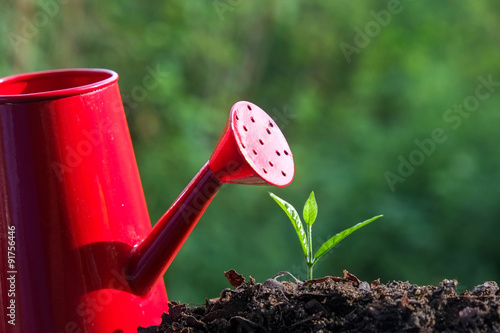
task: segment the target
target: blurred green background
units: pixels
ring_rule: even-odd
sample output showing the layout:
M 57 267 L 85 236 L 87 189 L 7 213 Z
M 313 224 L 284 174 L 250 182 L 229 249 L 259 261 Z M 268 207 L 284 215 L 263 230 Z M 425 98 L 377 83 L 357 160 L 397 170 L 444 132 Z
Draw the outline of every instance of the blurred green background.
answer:
M 462 290 L 492 279 L 500 282 L 500 130 L 500 3 L 496 1 L 349 1 L 307 1 L 285 0 L 267 1 L 265 5 L 246 0 L 189 1 L 111 1 L 25 0 L 0 3 L 0 76 L 47 69 L 73 67 L 102 67 L 117 71 L 143 185 L 152 221 L 159 218 L 209 157 L 226 122 L 231 105 L 239 100 L 250 100 L 269 112 L 284 132 L 294 154 L 296 169 L 294 182 L 286 188 L 224 185 L 172 264 L 165 277 L 170 299 L 201 304 L 229 286 L 222 273 L 231 268 L 262 281 L 285 269 L 302 279 L 306 277 L 301 249 L 289 220 L 267 194 L 272 191 L 302 210 L 303 202 L 314 189 L 320 210 L 315 229 L 316 245 L 341 230 L 380 213 L 386 217 L 364 228 L 346 240 L 316 266 L 315 276 L 341 275 L 344 268 L 368 282 L 379 277 L 384 282 L 397 278 L 420 284 L 436 284 L 444 278 L 458 278 Z M 146 90 L 143 80 L 156 71 L 157 86 Z M 433 140 L 434 129 L 442 129 L 440 136 Z

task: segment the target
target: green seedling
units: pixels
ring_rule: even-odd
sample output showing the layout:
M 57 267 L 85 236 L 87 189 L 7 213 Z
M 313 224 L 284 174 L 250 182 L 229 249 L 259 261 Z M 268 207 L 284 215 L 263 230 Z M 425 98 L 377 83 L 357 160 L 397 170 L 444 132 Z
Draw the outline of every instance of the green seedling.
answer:
M 299 238 L 306 262 L 308 270 L 308 279 L 312 281 L 313 275 L 313 268 L 320 258 L 324 255 L 336 245 L 353 232 L 383 216 L 384 215 L 379 215 L 355 225 L 335 235 L 321 245 L 319 249 L 313 255 L 312 242 L 312 226 L 316 219 L 318 211 L 318 207 L 315 198 L 314 192 L 311 193 L 304 206 L 303 213 L 304 220 L 307 226 L 307 231 L 304 227 L 298 213 L 292 205 L 272 193 L 269 194 L 272 197 L 288 216 L 294 227 Z

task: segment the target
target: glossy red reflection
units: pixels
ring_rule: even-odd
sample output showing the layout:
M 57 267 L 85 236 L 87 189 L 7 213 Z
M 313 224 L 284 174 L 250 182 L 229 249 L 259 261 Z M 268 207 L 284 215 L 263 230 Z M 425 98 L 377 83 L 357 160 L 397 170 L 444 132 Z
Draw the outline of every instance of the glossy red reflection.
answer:
M 7 266 L 7 248 L 2 238 L 0 250 L 1 298 L 0 332 L 121 332 L 136 332 L 138 325 L 151 325 L 159 322 L 161 314 L 167 307 L 167 298 L 163 282 L 155 283 L 147 297 L 133 294 L 123 272 L 132 248 L 149 234 L 151 227 L 117 83 L 118 75 L 110 70 L 85 70 L 52 71 L 16 76 L 0 80 L 0 235 L 6 235 L 9 228 L 15 228 L 15 262 L 13 268 Z M 4 283 L 9 271 L 15 271 L 15 297 L 8 297 L 9 285 Z M 5 311 L 11 300 L 15 301 L 15 326 L 8 324 Z

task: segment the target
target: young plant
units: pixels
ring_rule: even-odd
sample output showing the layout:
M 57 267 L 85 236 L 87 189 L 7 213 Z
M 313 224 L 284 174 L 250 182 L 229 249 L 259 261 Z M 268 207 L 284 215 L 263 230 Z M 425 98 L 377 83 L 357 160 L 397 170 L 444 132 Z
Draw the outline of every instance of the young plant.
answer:
M 312 226 L 316 219 L 318 210 L 318 208 L 313 191 L 311 193 L 304 206 L 303 213 L 304 220 L 307 226 L 307 230 L 305 230 L 298 213 L 292 205 L 272 193 L 270 195 L 284 211 L 286 213 L 293 225 L 299 238 L 308 269 L 308 278 L 310 281 L 313 277 L 313 268 L 320 258 L 346 237 L 355 231 L 383 216 L 382 214 L 360 223 L 337 234 L 322 244 L 318 250 L 313 255 L 312 240 Z

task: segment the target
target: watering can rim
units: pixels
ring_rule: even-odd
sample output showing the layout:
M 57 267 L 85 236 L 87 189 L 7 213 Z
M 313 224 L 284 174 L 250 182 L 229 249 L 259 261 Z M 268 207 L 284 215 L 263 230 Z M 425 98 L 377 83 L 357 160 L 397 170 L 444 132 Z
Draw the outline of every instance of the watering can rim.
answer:
M 104 88 L 118 81 L 119 76 L 115 71 L 102 68 L 69 68 L 63 69 L 49 70 L 18 74 L 0 78 L 0 103 L 4 102 L 11 103 L 18 103 L 35 102 L 53 99 L 68 97 L 92 92 L 99 88 Z M 61 79 L 65 77 L 74 79 L 75 75 L 86 78 L 88 82 L 81 84 L 70 84 L 66 87 L 63 86 L 57 89 L 48 89 L 35 92 L 23 93 L 22 91 L 15 93 L 10 92 L 4 93 L 5 86 L 11 85 L 16 89 L 23 89 L 27 86 L 29 81 L 41 80 L 51 78 L 52 81 L 55 76 L 59 76 Z M 27 83 L 23 87 L 23 82 Z

